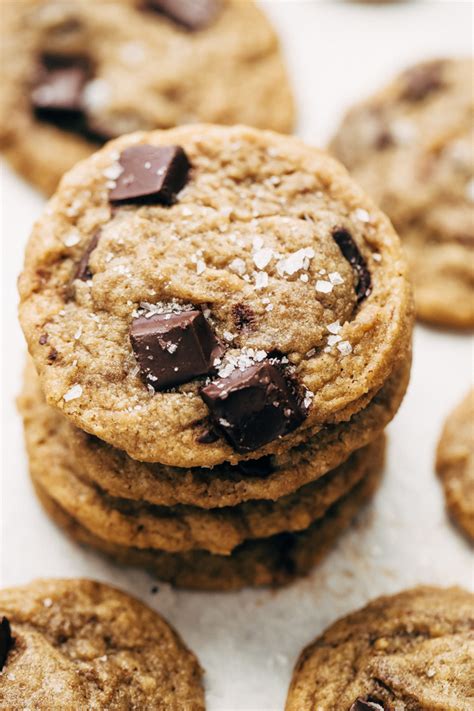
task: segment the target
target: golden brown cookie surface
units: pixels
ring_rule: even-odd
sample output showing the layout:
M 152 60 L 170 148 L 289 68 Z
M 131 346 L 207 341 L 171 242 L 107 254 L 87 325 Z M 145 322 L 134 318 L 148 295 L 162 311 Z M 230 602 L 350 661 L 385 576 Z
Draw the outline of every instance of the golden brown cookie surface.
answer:
M 392 220 L 401 238 L 408 258 L 415 289 L 415 300 L 419 317 L 431 323 L 460 328 L 474 328 L 474 205 L 473 62 L 469 59 L 445 59 L 421 63 L 406 70 L 389 85 L 348 112 L 331 144 L 331 149 Z
M 436 466 L 437 472 L 443 484 L 447 507 L 454 521 L 473 542 L 474 540 L 474 389 L 472 389 L 458 406 L 447 418 L 437 449 Z
M 389 597 L 382 597 L 373 601 L 366 607 L 336 622 L 302 652 L 295 668 L 286 705 L 286 711 L 314 711 L 317 707 L 329 711 L 411 711 L 415 709 L 439 709 L 445 711 L 470 711 L 474 697 L 473 670 L 474 646 L 474 596 L 469 592 L 456 588 L 443 589 L 439 588 L 420 587 Z
M 11 640 L 0 677 L 0 706 L 4 709 L 32 708 L 53 711 L 76 711 L 81 708 L 137 711 L 146 708 L 168 711 L 186 708 L 190 711 L 202 711 L 204 707 L 204 694 L 201 682 L 202 672 L 196 659 L 166 622 L 156 613 L 138 601 L 110 586 L 84 579 L 35 580 L 28 585 L 0 590 L 0 619 L 7 620 Z M 2 623 L 2 644 L 6 624 Z
M 125 137 L 111 144 L 69 173 L 33 231 L 20 284 L 22 325 L 49 403 L 61 409 L 75 424 L 138 459 L 180 466 L 209 466 L 286 451 L 325 425 L 345 421 L 371 401 L 406 354 L 411 334 L 411 299 L 398 239 L 390 224 L 332 159 L 295 139 L 241 127 L 199 126 Z M 182 146 L 191 166 L 189 170 L 184 156 L 170 145 Z M 177 194 L 169 205 L 169 192 Z M 195 338 L 200 348 L 190 347 Z
M 170 127 L 178 124 L 202 121 L 228 124 L 241 123 L 288 132 L 294 125 L 294 106 L 277 39 L 267 19 L 252 1 L 206 0 L 198 4 L 205 10 L 200 17 L 188 17 L 197 3 L 182 2 L 162 3 L 170 8 L 187 5 L 188 25 L 169 13 L 153 11 L 160 2 L 129 0 L 109 2 L 57 2 L 53 0 L 23 0 L 2 3 L 2 40 L 0 96 L 0 145 L 10 161 L 23 175 L 49 194 L 53 192 L 62 174 L 96 149 L 100 142 L 131 131 Z

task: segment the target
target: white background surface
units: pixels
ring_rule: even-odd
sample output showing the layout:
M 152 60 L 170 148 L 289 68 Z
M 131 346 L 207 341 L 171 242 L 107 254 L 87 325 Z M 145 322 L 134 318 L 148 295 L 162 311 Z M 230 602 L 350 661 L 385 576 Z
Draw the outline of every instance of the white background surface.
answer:
M 294 662 L 300 649 L 334 619 L 381 593 L 393 592 L 419 582 L 473 586 L 473 552 L 447 521 L 441 492 L 433 471 L 434 450 L 443 419 L 466 391 L 472 374 L 472 342 L 467 335 L 454 335 L 421 327 L 416 328 L 414 367 L 410 389 L 397 418 L 389 428 L 390 443 L 384 483 L 373 504 L 364 511 L 327 560 L 308 578 L 282 591 L 246 591 L 236 594 L 208 594 L 176 592 L 161 584 L 158 594 L 151 594 L 153 582 L 145 572 L 115 566 L 69 542 L 48 520 L 37 505 L 28 482 L 20 422 L 14 407 L 23 361 L 24 343 L 16 321 L 16 281 L 28 232 L 43 203 L 40 197 L 2 165 L 1 186 L 3 340 L 2 345 L 2 454 L 3 476 L 2 494 L 1 585 L 24 583 L 37 576 L 89 576 L 113 583 L 135 594 L 166 615 L 198 655 L 206 673 L 207 704 L 210 711 L 281 711 Z M 299 104 L 301 135 L 309 141 L 323 145 L 336 125 L 342 110 L 389 78 L 392 72 L 415 60 L 434 55 L 472 53 L 471 29 L 472 7 L 469 1 L 375 3 L 361 4 L 332 0 L 322 1 L 274 0 L 264 3 L 282 36 Z

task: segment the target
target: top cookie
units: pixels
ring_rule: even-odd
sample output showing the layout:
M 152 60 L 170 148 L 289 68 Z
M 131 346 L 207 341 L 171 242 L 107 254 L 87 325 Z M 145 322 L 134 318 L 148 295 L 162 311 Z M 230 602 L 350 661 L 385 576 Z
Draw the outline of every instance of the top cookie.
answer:
M 469 538 L 474 542 L 474 388 L 472 388 L 463 400 L 450 415 L 445 424 L 437 449 L 436 464 L 437 472 L 443 483 L 447 506 L 454 520 Z
M 264 15 L 251 0 L 118 0 L 112 2 L 91 2 L 47 0 L 24 0 L 2 3 L 0 82 L 0 147 L 18 170 L 47 193 L 52 193 L 63 173 L 95 150 L 104 141 L 130 131 L 169 127 L 190 122 L 203 121 L 225 124 L 242 123 L 284 132 L 291 131 L 294 121 L 294 104 L 274 31 Z
M 346 420 L 370 401 L 407 353 L 411 330 L 411 301 L 399 241 L 388 220 L 349 178 L 345 170 L 327 155 L 293 138 L 242 127 L 190 126 L 163 132 L 133 134 L 111 143 L 67 174 L 33 230 L 20 283 L 22 325 L 48 400 L 82 428 L 139 459 L 179 466 L 206 466 L 284 451 L 327 424 Z
M 295 668 L 285 711 L 390 711 L 472 711 L 474 695 L 473 661 L 474 657 L 474 595 L 458 588 L 419 587 L 396 595 L 378 598 L 362 609 L 336 622 L 302 652 Z
M 135 599 L 107 585 L 83 579 L 34 580 L 30 585 L 0 590 L 0 708 L 5 709 L 45 709 L 49 711 L 108 710 L 141 711 L 145 709 L 160 711 L 204 711 L 204 697 L 199 664 L 177 635 L 159 615 Z
M 438 60 L 415 65 L 401 74 L 387 87 L 349 111 L 331 145 L 331 149 L 392 220 L 403 241 L 414 282 L 417 313 L 424 320 L 437 324 L 461 328 L 474 328 L 474 127 L 473 61 L 466 60 Z

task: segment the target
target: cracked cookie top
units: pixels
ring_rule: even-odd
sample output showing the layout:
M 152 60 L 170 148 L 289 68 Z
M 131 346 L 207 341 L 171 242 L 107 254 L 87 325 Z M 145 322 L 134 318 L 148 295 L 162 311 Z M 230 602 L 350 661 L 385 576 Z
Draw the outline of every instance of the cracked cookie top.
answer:
M 345 420 L 368 403 L 407 352 L 411 328 L 411 300 L 398 239 L 389 222 L 333 159 L 298 140 L 243 127 L 189 126 L 161 132 L 131 134 L 111 143 L 69 172 L 33 230 L 20 283 L 22 324 L 48 400 L 81 427 L 139 459 L 180 466 L 206 466 L 283 451 L 326 424 Z

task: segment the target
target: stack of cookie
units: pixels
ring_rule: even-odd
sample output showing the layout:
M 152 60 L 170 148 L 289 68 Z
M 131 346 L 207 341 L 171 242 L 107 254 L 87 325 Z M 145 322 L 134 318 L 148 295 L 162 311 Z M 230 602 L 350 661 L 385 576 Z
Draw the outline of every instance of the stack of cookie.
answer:
M 306 571 L 323 555 L 377 486 L 383 459 L 383 430 L 402 400 L 409 379 L 412 305 L 399 242 L 390 223 L 333 159 L 293 138 L 249 128 L 202 125 L 123 136 L 68 172 L 32 232 L 20 281 L 20 318 L 34 366 L 28 366 L 20 407 L 24 418 L 31 473 L 37 493 L 50 515 L 76 539 L 127 563 L 143 565 L 161 579 L 190 588 L 232 589 L 247 585 L 281 584 Z

